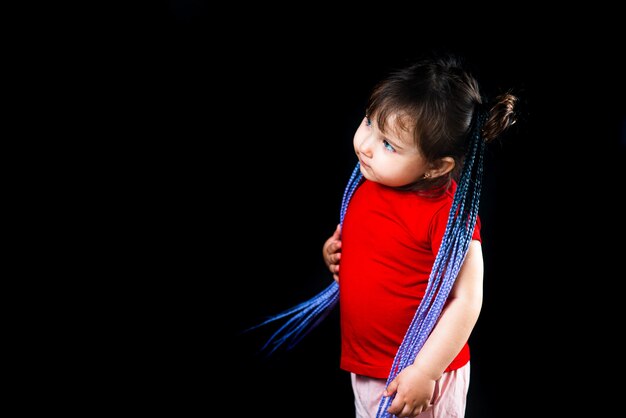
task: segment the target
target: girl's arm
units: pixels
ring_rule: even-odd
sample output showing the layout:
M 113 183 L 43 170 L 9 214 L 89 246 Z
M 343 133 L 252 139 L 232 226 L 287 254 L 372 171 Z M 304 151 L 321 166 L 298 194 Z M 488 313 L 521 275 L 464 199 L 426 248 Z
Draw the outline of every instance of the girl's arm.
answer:
M 436 380 L 440 378 L 447 367 L 459 353 L 469 337 L 478 319 L 482 304 L 483 292 L 483 262 L 481 245 L 479 241 L 473 240 L 470 244 L 466 257 L 440 317 L 431 334 L 418 354 L 413 364 L 405 368 L 388 386 L 385 397 L 397 392 L 388 412 L 401 417 L 412 417 L 429 407 L 431 403 Z

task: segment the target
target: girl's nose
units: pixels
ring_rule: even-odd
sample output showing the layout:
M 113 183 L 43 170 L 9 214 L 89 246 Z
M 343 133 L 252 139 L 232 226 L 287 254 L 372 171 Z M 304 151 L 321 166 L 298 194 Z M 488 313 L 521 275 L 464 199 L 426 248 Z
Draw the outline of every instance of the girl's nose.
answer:
M 360 143 L 358 148 L 360 153 L 364 155 L 369 158 L 373 157 L 372 156 L 372 146 L 373 142 L 371 137 L 367 136 L 369 137 L 364 138 L 362 142 Z

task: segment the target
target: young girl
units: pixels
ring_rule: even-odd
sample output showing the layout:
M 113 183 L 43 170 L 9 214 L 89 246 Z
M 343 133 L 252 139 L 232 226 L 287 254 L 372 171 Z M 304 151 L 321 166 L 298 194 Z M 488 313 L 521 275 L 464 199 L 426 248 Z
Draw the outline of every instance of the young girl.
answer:
M 296 313 L 298 323 L 278 344 L 289 338 L 299 340 L 309 324 L 315 324 L 339 297 L 342 345 L 341 368 L 351 373 L 357 417 L 464 417 L 470 373 L 468 339 L 478 318 L 482 303 L 483 262 L 477 216 L 482 174 L 482 157 L 485 143 L 495 138 L 513 123 L 515 96 L 504 94 L 491 103 L 481 96 L 477 83 L 454 56 L 424 60 L 392 74 L 374 89 L 363 119 L 354 136 L 354 149 L 359 162 L 344 196 L 340 224 L 323 246 L 323 257 L 337 284 L 310 301 L 272 319 Z

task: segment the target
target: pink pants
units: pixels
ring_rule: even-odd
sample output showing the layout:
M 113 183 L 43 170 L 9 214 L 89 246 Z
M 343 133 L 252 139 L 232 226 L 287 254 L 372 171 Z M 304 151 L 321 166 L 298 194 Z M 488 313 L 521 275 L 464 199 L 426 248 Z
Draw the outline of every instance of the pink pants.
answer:
M 466 365 L 456 370 L 444 373 L 436 383 L 433 398 L 433 404 L 430 408 L 418 415 L 419 418 L 464 418 L 470 375 L 470 363 Z M 351 373 L 352 386 L 355 398 L 356 418 L 375 418 L 382 395 L 385 388 L 386 380 L 366 377 Z

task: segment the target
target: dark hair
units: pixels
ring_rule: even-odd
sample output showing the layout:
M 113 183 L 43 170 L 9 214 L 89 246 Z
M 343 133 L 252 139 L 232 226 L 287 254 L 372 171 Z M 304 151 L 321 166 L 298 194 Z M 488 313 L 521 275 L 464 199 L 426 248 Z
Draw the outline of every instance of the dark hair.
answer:
M 482 129 L 482 138 L 486 143 L 493 140 L 515 121 L 514 109 L 517 98 L 508 92 L 497 97 L 494 103 L 490 103 L 481 95 L 477 81 L 468 71 L 463 68 L 460 59 L 452 55 L 446 56 L 427 58 L 410 66 L 392 73 L 375 87 L 370 97 L 366 112 L 369 118 L 374 118 L 383 133 L 391 115 L 395 115 L 398 128 L 411 134 L 416 145 L 428 162 L 433 163 L 444 157 L 452 157 L 455 162 L 455 168 L 451 174 L 432 179 L 421 179 L 402 188 L 414 190 L 431 190 L 447 186 L 452 178 L 457 178 L 461 170 L 469 143 L 468 136 L 479 111 L 483 110 L 487 112 L 487 117 Z

